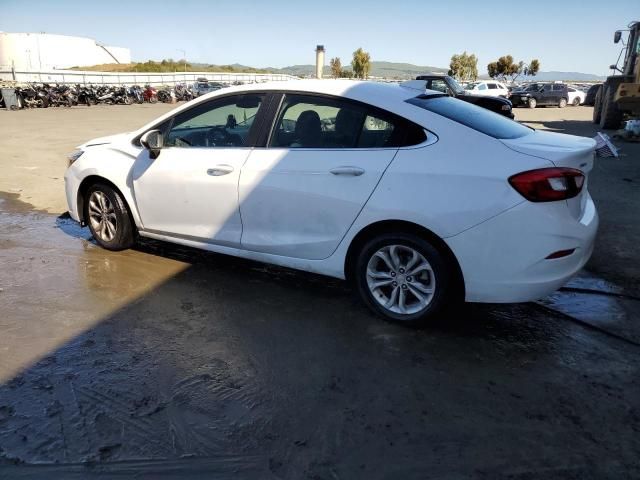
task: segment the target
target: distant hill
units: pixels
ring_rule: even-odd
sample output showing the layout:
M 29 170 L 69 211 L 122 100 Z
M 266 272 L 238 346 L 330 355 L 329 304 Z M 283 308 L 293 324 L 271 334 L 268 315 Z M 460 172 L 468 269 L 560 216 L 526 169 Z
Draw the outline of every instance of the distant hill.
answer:
M 206 72 L 263 73 L 278 73 L 304 77 L 314 76 L 315 72 L 315 65 L 309 64 L 287 66 L 283 68 L 257 68 L 236 63 L 229 65 L 216 65 L 201 63 L 187 63 L 187 71 Z M 371 65 L 370 76 L 404 80 L 414 78 L 418 75 L 431 73 L 446 74 L 448 69 L 439 67 L 427 66 L 420 66 L 412 64 L 382 61 L 372 61 Z M 143 63 L 119 64 L 107 64 L 84 67 L 72 67 L 76 69 L 110 72 L 179 72 L 184 70 L 185 64 L 172 60 L 164 60 L 160 62 L 147 61 Z M 534 77 L 519 77 L 518 81 L 528 80 L 549 81 L 563 80 L 568 81 L 603 81 L 607 77 L 577 72 L 569 72 L 549 71 L 547 72 L 540 72 Z M 325 66 L 324 74 L 327 78 L 331 74 L 329 66 Z M 480 75 L 480 79 L 487 79 L 488 75 Z M 343 68 L 350 69 L 350 65 L 346 64 Z
M 535 80 L 546 81 L 555 81 L 559 80 L 572 81 L 603 81 L 607 78 L 593 74 L 591 74 L 576 72 L 569 72 L 549 71 L 547 72 L 539 72 L 534 78 Z
M 392 78 L 407 79 L 412 78 L 420 74 L 431 73 L 446 73 L 448 69 L 430 66 L 419 66 L 411 64 L 381 61 L 372 61 L 371 64 L 370 76 Z M 294 65 L 278 69 L 272 68 L 266 69 L 272 72 L 300 76 L 304 77 L 314 75 L 315 71 L 315 65 L 309 64 L 304 65 Z M 331 74 L 329 66 L 325 66 L 323 73 L 327 76 Z M 351 69 L 348 64 L 343 66 L 344 69 Z

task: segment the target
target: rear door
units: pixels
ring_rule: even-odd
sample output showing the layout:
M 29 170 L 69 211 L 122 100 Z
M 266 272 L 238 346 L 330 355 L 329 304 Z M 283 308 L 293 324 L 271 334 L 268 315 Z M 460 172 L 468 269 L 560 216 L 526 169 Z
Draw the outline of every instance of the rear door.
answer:
M 542 86 L 542 90 L 540 96 L 540 100 L 538 103 L 542 105 L 550 105 L 554 104 L 554 93 L 552 90 L 552 84 L 546 84 Z
M 270 137 L 263 148 L 254 149 L 242 169 L 239 184 L 240 210 L 243 224 L 242 245 L 244 249 L 291 257 L 309 259 L 324 259 L 331 255 L 358 215 L 400 146 L 408 142 L 421 143 L 424 138 L 424 130 L 414 126 L 413 130 L 406 121 L 363 104 L 340 98 L 302 94 L 288 94 L 283 97 Z M 412 130 L 415 137 L 409 138 Z

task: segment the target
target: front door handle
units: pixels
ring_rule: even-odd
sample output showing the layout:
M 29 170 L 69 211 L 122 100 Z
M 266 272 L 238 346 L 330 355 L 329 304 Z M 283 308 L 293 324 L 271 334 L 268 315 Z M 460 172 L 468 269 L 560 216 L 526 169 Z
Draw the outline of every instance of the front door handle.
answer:
M 348 166 L 344 166 L 340 167 L 337 167 L 330 170 L 330 173 L 336 175 L 359 176 L 365 173 L 364 169 L 358 167 Z
M 211 168 L 207 170 L 207 174 L 211 176 L 221 176 L 226 175 L 234 171 L 233 167 L 229 165 L 221 164 L 223 165 L 218 165 L 213 168 Z

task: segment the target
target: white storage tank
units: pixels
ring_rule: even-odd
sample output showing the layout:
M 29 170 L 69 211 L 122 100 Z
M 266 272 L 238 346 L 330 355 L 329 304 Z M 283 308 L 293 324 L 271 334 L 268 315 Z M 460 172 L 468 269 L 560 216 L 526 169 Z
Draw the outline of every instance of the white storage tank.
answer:
M 91 38 L 42 33 L 14 33 L 0 32 L 0 70 L 5 71 L 9 70 L 13 67 L 17 71 L 41 71 L 70 68 L 76 66 L 87 66 L 110 63 L 131 63 L 131 54 L 129 48 L 103 46 Z

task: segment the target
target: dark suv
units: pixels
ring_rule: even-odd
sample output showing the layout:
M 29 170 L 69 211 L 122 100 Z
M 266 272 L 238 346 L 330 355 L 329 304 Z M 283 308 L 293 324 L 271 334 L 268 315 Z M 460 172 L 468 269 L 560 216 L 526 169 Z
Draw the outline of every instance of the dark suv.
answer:
M 469 94 L 452 77 L 445 75 L 421 75 L 416 77 L 416 80 L 422 80 L 426 81 L 426 89 L 438 91 L 445 93 L 451 96 L 467 102 L 472 103 L 505 116 L 512 119 L 514 118 L 512 111 L 512 105 L 510 101 L 501 97 L 497 97 L 474 95 Z
M 566 84 L 556 83 L 534 83 L 522 90 L 513 92 L 510 99 L 514 107 L 521 106 L 527 106 L 530 108 L 535 108 L 538 106 L 545 106 L 550 105 L 562 108 L 566 107 L 568 100 L 568 88 Z

